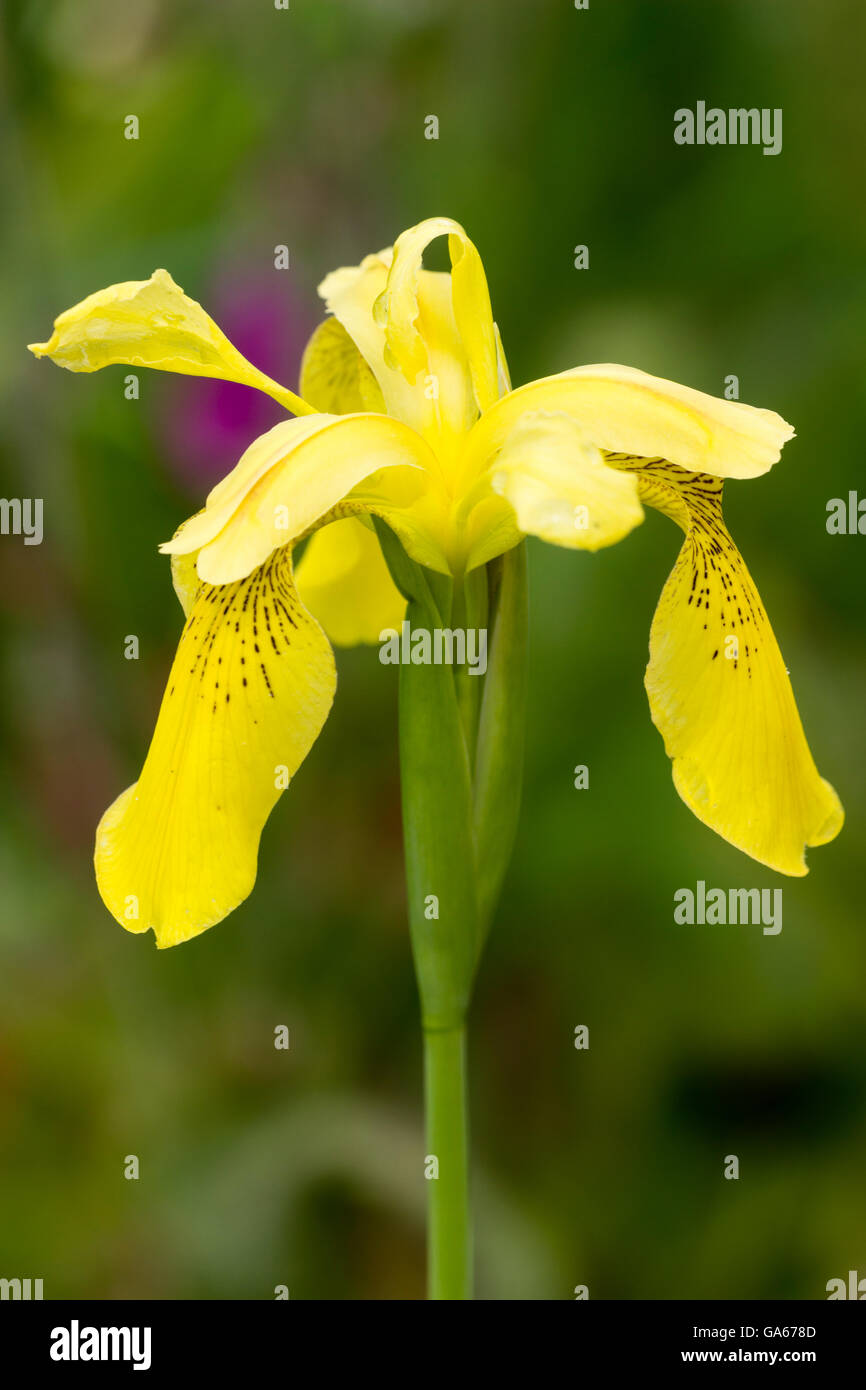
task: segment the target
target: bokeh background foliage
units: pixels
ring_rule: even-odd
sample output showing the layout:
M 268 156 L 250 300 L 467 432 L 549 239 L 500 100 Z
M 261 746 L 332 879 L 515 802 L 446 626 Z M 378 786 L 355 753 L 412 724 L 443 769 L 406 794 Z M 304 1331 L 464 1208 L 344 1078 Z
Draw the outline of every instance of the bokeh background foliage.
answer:
M 813 854 L 809 878 L 784 882 L 709 835 L 679 803 L 641 686 L 650 619 L 680 540 L 656 514 L 625 543 L 593 557 L 533 547 L 530 717 L 525 806 L 512 870 L 479 981 L 471 1041 L 480 1292 L 484 1297 L 568 1298 L 580 1282 L 596 1297 L 823 1297 L 827 1279 L 866 1265 L 866 932 L 864 926 L 863 538 L 826 534 L 826 501 L 864 484 L 863 9 L 853 2 L 601 3 L 577 13 L 568 0 L 293 0 L 288 13 L 258 4 L 8 0 L 2 9 L 2 495 L 44 497 L 46 532 L 41 548 L 0 537 L 2 800 L 0 955 L 0 1275 L 44 1277 L 46 1297 L 269 1297 L 280 1282 L 296 1297 L 411 1298 L 423 1295 L 422 1169 L 416 1005 L 404 921 L 393 676 L 368 649 L 339 655 L 340 689 L 330 724 L 265 831 L 257 892 L 231 919 L 191 944 L 166 953 L 119 930 L 100 905 L 89 863 L 99 813 L 138 773 L 182 619 L 157 547 L 278 410 L 211 384 L 142 374 L 139 402 L 123 399 L 123 368 L 78 379 L 27 358 L 23 344 L 47 336 L 53 314 L 100 286 L 167 266 L 263 369 L 293 384 L 322 273 L 389 243 L 401 228 L 440 211 L 461 219 L 481 249 L 516 382 L 585 361 L 624 361 L 715 393 L 736 372 L 744 399 L 780 410 L 799 430 L 774 473 L 728 489 L 727 515 L 775 622 L 817 761 L 843 795 L 849 822 L 837 843 Z M 702 878 L 711 886 L 784 887 L 783 933 L 674 925 L 673 892 Z M 784 108 L 784 150 L 676 148 L 672 111 L 696 103 Z M 727 1153 L 741 1157 L 740 1182 L 722 1180 Z M 277 1023 L 292 1029 L 288 1054 L 271 1045 Z M 575 764 L 589 764 L 590 790 L 572 789 Z M 589 244 L 590 271 L 573 269 L 575 244 Z M 277 243 L 290 246 L 291 270 L 273 270 Z M 125 115 L 139 115 L 141 139 L 122 139 Z M 578 1023 L 591 1028 L 588 1054 L 571 1045 Z M 142 1162 L 138 1183 L 121 1176 L 128 1153 Z M 439 142 L 422 138 L 427 114 L 440 117 Z M 140 637 L 140 660 L 122 656 L 130 633 Z

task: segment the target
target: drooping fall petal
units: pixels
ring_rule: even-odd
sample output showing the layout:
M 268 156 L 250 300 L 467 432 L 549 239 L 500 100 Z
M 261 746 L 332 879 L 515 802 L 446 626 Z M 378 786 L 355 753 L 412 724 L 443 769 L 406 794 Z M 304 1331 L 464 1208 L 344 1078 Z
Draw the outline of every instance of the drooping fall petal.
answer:
M 259 838 L 271 810 L 318 735 L 331 707 L 336 681 L 332 651 L 320 627 L 299 601 L 293 585 L 289 550 L 281 550 L 243 581 L 223 587 L 198 586 L 193 598 L 191 561 L 175 561 L 175 584 L 189 611 L 141 777 L 108 808 L 97 829 L 95 862 L 98 886 L 106 906 L 120 924 L 134 933 L 153 929 L 161 948 L 185 941 L 220 921 L 246 898 L 255 882 Z
M 722 517 L 722 484 L 717 478 L 687 472 L 661 460 L 610 460 L 618 466 L 635 468 L 643 501 L 670 515 L 684 530 L 686 539 L 658 604 L 651 631 L 646 683 L 652 718 L 664 739 L 678 793 L 698 818 L 731 843 L 760 862 L 789 875 L 806 874 L 804 847 L 825 844 L 838 834 L 845 815 L 835 790 L 817 771 L 804 734 L 785 665 L 757 590 Z

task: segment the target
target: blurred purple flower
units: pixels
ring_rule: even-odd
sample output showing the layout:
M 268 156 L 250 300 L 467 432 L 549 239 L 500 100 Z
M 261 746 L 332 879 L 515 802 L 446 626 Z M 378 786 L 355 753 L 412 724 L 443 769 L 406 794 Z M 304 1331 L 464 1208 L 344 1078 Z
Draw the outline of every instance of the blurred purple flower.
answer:
M 167 456 L 167 465 L 177 480 L 197 495 L 209 489 L 232 468 L 246 448 L 262 433 L 287 417 L 284 409 L 261 392 L 235 383 L 186 376 L 176 380 L 169 389 L 160 434 Z M 317 322 L 309 303 L 301 298 L 277 277 L 238 273 L 223 276 L 210 292 L 195 295 L 232 343 L 257 367 L 285 386 L 296 387 L 303 350 Z

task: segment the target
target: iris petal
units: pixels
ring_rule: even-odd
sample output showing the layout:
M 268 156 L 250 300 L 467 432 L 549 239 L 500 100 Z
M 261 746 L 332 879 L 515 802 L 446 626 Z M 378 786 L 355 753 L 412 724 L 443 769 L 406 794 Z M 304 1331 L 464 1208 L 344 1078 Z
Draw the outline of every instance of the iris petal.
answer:
M 91 372 L 116 363 L 237 382 L 260 389 L 297 414 L 310 414 L 314 408 L 254 367 L 241 355 L 197 302 L 188 297 L 165 270 L 159 269 L 146 281 L 121 282 L 89 296 L 56 319 L 51 339 L 46 343 L 28 345 L 36 357 L 47 356 L 57 364 L 75 372 Z
M 550 412 L 530 412 L 521 417 L 496 460 L 491 479 L 492 488 L 512 505 L 520 531 L 567 548 L 595 550 L 619 541 L 644 519 L 634 475 L 608 467 L 601 454 L 569 415 Z
M 450 218 L 433 217 L 402 233 L 395 244 L 386 287 L 376 307 L 384 324 L 388 351 L 409 381 L 427 366 L 429 335 L 424 333 L 420 295 L 422 256 L 431 242 L 442 235 L 447 236 L 452 269 L 448 286 L 453 307 L 453 317 L 469 368 L 478 410 L 486 410 L 499 396 L 499 355 L 486 276 L 477 250 L 460 225 Z
M 445 476 L 453 478 L 463 442 L 478 413 L 479 353 L 483 352 L 490 383 L 481 392 L 483 399 L 496 398 L 499 362 L 483 271 L 473 247 L 476 269 L 470 253 L 461 251 L 459 239 L 454 253 L 461 268 L 449 274 L 424 270 L 421 263 L 424 247 L 433 237 L 451 232 L 458 225 L 442 218 L 403 234 L 392 249 L 365 258 L 358 267 L 344 267 L 328 275 L 318 289 L 323 299 L 353 340 L 376 379 L 389 414 L 409 424 L 429 441 Z M 486 298 L 484 348 L 477 346 L 480 331 L 473 313 L 481 298 Z M 339 370 L 339 359 L 335 352 L 332 375 Z M 477 274 L 483 283 L 483 296 L 479 297 Z
M 645 680 L 653 720 L 664 739 L 678 793 L 698 818 L 739 849 L 782 873 L 798 876 L 806 873 L 804 849 L 831 841 L 841 828 L 845 814 L 835 790 L 817 771 L 803 731 L 784 661 L 757 589 L 725 525 L 722 513 L 722 482 L 709 475 L 694 475 L 661 460 L 619 460 L 619 466 L 636 468 L 642 500 L 676 519 L 687 537 L 657 607 L 650 635 L 650 657 Z
M 398 628 L 405 614 L 406 602 L 393 583 L 374 530 L 359 518 L 347 517 L 317 531 L 310 539 L 296 573 L 298 593 L 303 603 L 317 619 L 335 645 L 347 647 L 363 643 L 377 643 L 384 628 Z
M 711 396 L 626 366 L 606 365 L 581 367 L 519 387 L 484 414 L 475 426 L 468 442 L 470 476 L 488 467 L 524 413 L 541 410 L 568 413 L 597 448 L 651 458 L 660 455 L 685 469 L 721 477 L 750 478 L 764 473 L 778 460 L 782 445 L 793 436 L 793 428 L 774 412 Z
M 415 495 L 424 482 L 424 467 L 430 464 L 429 450 L 419 436 L 399 422 L 377 415 L 328 416 L 322 414 L 281 423 L 255 441 L 232 471 L 209 495 L 205 509 L 189 519 L 161 549 L 164 554 L 198 553 L 198 576 L 212 585 L 230 583 L 251 573 L 275 550 L 303 536 L 366 479 L 392 470 L 417 476 L 397 481 L 395 497 L 403 490 Z M 378 490 L 390 496 L 387 484 Z
M 153 929 L 161 948 L 188 940 L 222 919 L 247 897 L 255 883 L 259 837 L 275 802 L 317 738 L 331 706 L 336 682 L 333 655 L 323 631 L 299 601 L 293 584 L 289 551 L 281 550 L 244 581 L 219 588 L 201 585 L 192 599 L 187 582 L 182 587 L 190 607 L 141 777 L 104 814 L 97 831 L 95 861 L 98 886 L 106 906 L 120 924 L 134 933 Z
M 324 320 L 313 333 L 305 349 L 301 365 L 300 386 L 302 396 L 318 410 L 334 414 L 350 414 L 367 410 L 386 414 L 384 398 L 372 371 L 347 331 L 337 317 L 329 317 Z

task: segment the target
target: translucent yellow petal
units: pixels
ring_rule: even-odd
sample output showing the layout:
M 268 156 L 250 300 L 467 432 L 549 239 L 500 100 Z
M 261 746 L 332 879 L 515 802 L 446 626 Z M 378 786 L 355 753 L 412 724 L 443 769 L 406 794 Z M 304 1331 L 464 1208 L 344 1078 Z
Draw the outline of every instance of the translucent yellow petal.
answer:
M 139 781 L 122 794 L 104 814 L 97 831 L 95 859 L 98 887 L 108 909 L 120 924 L 134 933 L 153 929 L 160 948 L 186 941 L 221 920 L 249 895 L 256 877 L 259 838 L 270 811 L 318 735 L 331 706 L 336 681 L 332 651 L 319 626 L 299 602 L 292 582 L 289 552 L 284 549 L 243 582 L 222 588 L 200 587 L 181 638 L 151 744 Z
M 485 475 L 479 483 L 461 502 L 458 525 L 461 547 L 459 565 L 452 565 L 452 569 L 469 571 L 486 563 L 518 545 L 525 535 L 519 524 L 514 507 L 508 500 L 493 489 L 489 475 Z
M 433 481 L 427 472 L 396 467 L 371 475 L 355 488 L 316 523 L 316 530 L 338 520 L 353 517 L 361 518 L 377 516 L 385 520 L 399 538 L 410 557 L 422 565 L 446 575 L 454 571 L 454 556 L 448 548 L 453 534 L 450 528 L 451 514 L 450 499 Z
M 364 259 L 359 267 L 344 267 L 327 276 L 318 290 L 329 308 L 350 335 L 377 380 L 389 415 L 410 425 L 429 442 L 445 474 L 454 471 L 463 440 L 477 415 L 469 358 L 455 317 L 454 290 L 450 274 L 425 271 L 417 264 L 411 272 L 412 295 L 400 294 L 396 308 L 388 309 L 389 282 L 392 254 L 390 249 Z M 397 360 L 387 338 L 396 313 L 404 307 L 413 317 L 413 331 L 420 345 L 416 366 L 406 371 Z M 405 282 L 408 271 L 405 254 L 400 264 L 400 274 Z
M 247 448 L 234 468 L 214 486 L 207 497 L 205 507 L 182 524 L 170 541 L 161 546 L 162 553 L 170 554 L 188 553 L 198 549 L 217 536 L 253 489 L 288 456 L 299 449 L 300 445 L 318 435 L 337 420 L 335 416 L 317 414 L 312 416 L 282 422 L 260 436 Z M 324 507 L 333 499 L 332 488 L 326 487 Z M 335 484 L 339 495 L 339 481 Z
M 352 517 L 335 522 L 316 532 L 310 539 L 295 575 L 299 598 L 320 623 L 334 645 L 348 647 L 363 643 L 376 643 L 385 628 L 398 628 L 405 614 L 406 602 L 392 581 L 374 530 L 360 520 Z
M 310 414 L 312 407 L 255 368 L 234 347 L 198 303 L 189 298 L 165 270 L 159 269 L 146 281 L 123 282 L 91 295 L 55 319 L 53 335 L 47 343 L 28 345 L 37 357 L 48 356 L 57 364 L 75 372 L 90 372 L 118 363 L 244 383 L 262 390 L 296 414 Z
M 301 364 L 300 381 L 301 396 L 317 410 L 334 414 L 346 414 L 367 411 L 386 413 L 384 397 L 373 373 L 345 328 L 337 318 L 329 317 L 318 326 L 306 347 Z
M 376 255 L 367 256 L 357 267 L 343 267 L 329 274 L 319 286 L 319 293 L 328 308 L 348 333 L 373 373 L 383 396 L 388 414 L 423 434 L 434 425 L 433 402 L 425 398 L 423 390 L 410 383 L 396 367 L 385 360 L 385 329 L 374 319 L 373 306 L 386 285 L 391 253 L 389 249 Z
M 184 613 L 185 617 L 189 617 L 194 603 L 202 584 L 196 569 L 197 551 L 190 554 L 174 555 L 170 556 L 172 583 Z
M 211 584 L 231 583 L 251 573 L 276 549 L 303 536 L 364 479 L 383 470 L 398 469 L 419 473 L 432 462 L 425 441 L 401 423 L 376 414 L 343 416 L 321 415 L 283 422 L 255 441 L 232 471 L 209 495 L 205 509 L 189 519 L 160 550 L 171 555 L 198 551 L 198 577 Z M 408 483 L 417 492 L 425 480 L 420 477 Z
M 663 592 L 652 625 L 646 683 L 653 721 L 663 736 L 678 793 L 695 814 L 722 837 L 760 862 L 788 875 L 806 874 L 804 848 L 827 843 L 840 831 L 844 815 L 837 793 L 818 773 L 805 738 L 786 669 L 759 594 L 722 520 L 722 482 L 708 475 L 693 475 L 660 460 L 631 461 L 638 466 L 642 500 L 675 518 L 687 536 Z
M 520 531 L 564 547 L 592 550 L 618 542 L 644 519 L 635 475 L 609 467 L 601 454 L 570 415 L 532 411 L 520 417 L 496 459 L 491 475 L 491 487 L 512 505 Z
M 528 411 L 553 411 L 569 413 L 598 449 L 652 458 L 659 455 L 690 471 L 710 473 L 717 477 L 750 478 L 764 473 L 778 460 L 783 444 L 793 436 L 793 428 L 773 412 L 717 398 L 621 365 L 585 366 L 520 387 L 493 406 L 476 424 L 468 443 L 467 473 L 473 475 L 488 466 L 522 415 Z
M 512 387 L 510 374 L 498 325 L 494 324 L 497 353 L 497 365 L 498 395 L 503 396 L 512 391 Z
M 469 367 L 478 410 L 486 410 L 499 396 L 499 360 L 488 287 L 480 255 L 462 227 L 450 218 L 433 217 L 407 230 L 396 240 L 386 288 L 376 308 L 379 319 L 384 323 L 388 348 L 394 360 L 409 381 L 414 381 L 418 373 L 427 369 L 429 340 L 422 322 L 419 291 L 423 253 L 432 241 L 441 236 L 447 236 L 452 267 L 450 281 L 454 320 Z
M 368 480 L 352 493 L 347 501 L 355 510 L 381 517 L 397 535 L 410 557 L 418 563 L 437 572 L 447 574 L 455 571 L 454 557 L 449 547 L 451 538 L 448 507 L 439 490 L 426 485 L 422 491 L 398 493 L 394 485 L 397 469 L 391 474 L 383 474 Z
M 426 349 L 426 360 L 417 384 L 433 411 L 432 445 L 449 469 L 463 448 L 465 437 L 478 415 L 468 361 L 454 318 L 451 277 L 445 272 L 420 271 L 416 299 L 418 307 L 417 323 Z

